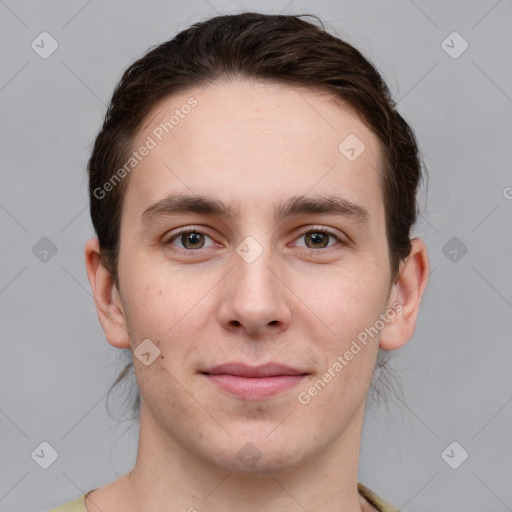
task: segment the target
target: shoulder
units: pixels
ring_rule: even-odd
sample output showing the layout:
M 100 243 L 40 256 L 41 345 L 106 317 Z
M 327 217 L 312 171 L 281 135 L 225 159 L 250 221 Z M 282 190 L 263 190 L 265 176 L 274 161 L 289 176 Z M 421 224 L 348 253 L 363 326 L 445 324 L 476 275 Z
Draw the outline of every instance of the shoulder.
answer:
M 392 505 L 381 498 L 369 488 L 358 482 L 358 490 L 361 495 L 374 507 L 380 512 L 400 512 L 400 510 Z
M 369 488 L 358 482 L 358 489 L 360 494 L 372 505 L 380 512 L 400 512 L 399 509 L 390 504 L 381 498 Z M 64 504 L 50 510 L 47 512 L 88 512 L 85 503 L 85 499 L 91 491 L 79 497 Z
M 47 512 L 88 512 L 85 503 L 85 499 L 91 490 L 80 497 L 66 503 L 50 510 Z

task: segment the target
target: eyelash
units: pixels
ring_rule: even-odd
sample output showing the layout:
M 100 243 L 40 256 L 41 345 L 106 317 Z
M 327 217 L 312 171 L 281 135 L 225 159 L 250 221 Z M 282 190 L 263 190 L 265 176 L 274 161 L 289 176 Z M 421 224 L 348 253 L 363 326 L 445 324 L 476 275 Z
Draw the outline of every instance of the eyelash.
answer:
M 322 226 L 310 228 L 299 235 L 297 239 L 301 238 L 309 234 L 322 234 L 334 238 L 338 244 L 345 245 L 345 243 L 338 235 Z M 197 228 L 191 227 L 187 227 L 174 234 L 164 242 L 164 245 L 172 245 L 172 243 L 181 236 L 193 233 L 204 235 L 214 240 L 211 236 Z M 209 248 L 189 249 L 180 248 L 174 246 L 175 250 L 190 255 L 199 253 L 203 249 L 207 249 Z M 334 247 L 337 244 L 323 248 L 316 248 L 302 247 L 302 249 L 310 253 L 319 253 L 322 249 L 325 251 Z

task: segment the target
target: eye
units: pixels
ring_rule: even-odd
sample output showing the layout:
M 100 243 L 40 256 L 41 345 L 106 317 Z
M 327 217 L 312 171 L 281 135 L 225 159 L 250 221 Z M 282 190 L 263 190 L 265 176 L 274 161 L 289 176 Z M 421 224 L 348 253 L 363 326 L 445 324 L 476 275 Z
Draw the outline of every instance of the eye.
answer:
M 202 249 L 214 245 L 215 242 L 207 235 L 195 229 L 188 228 L 177 233 L 173 235 L 166 241 L 166 245 L 175 245 L 174 242 L 177 241 L 180 245 L 176 246 L 180 249 L 188 251 Z M 208 246 L 205 245 L 205 238 L 210 239 L 212 243 Z
M 314 228 L 316 229 L 311 229 L 300 236 L 298 240 L 304 239 L 305 245 L 296 244 L 299 246 L 304 247 L 308 249 L 322 249 L 331 247 L 337 243 L 342 242 L 339 237 L 335 234 L 323 228 Z

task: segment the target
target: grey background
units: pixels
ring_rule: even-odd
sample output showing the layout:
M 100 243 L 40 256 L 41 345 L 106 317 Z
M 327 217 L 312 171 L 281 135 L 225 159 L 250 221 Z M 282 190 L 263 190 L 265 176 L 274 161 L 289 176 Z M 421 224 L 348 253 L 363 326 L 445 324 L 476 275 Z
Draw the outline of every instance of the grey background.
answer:
M 138 428 L 113 422 L 106 413 L 105 395 L 121 367 L 119 353 L 106 343 L 96 317 L 83 262 L 83 242 L 93 234 L 88 214 L 85 164 L 108 101 L 121 72 L 150 46 L 168 39 L 197 19 L 245 10 L 289 14 L 312 13 L 321 17 L 330 31 L 348 39 L 374 62 L 387 80 L 401 111 L 417 134 L 430 175 L 429 193 L 422 192 L 423 213 L 414 232 L 428 244 L 432 272 L 413 341 L 393 354 L 393 364 L 403 386 L 403 396 L 374 407 L 366 418 L 359 480 L 405 511 L 475 511 L 498 512 L 512 510 L 512 340 L 512 215 L 511 128 L 512 98 L 512 4 L 511 0 L 449 1 L 251 1 L 191 0 L 185 5 L 171 1 L 134 2 L 0 0 L 1 77 L 0 81 L 1 135 L 0 217 L 3 254 L 0 269 L 1 334 L 0 481 L 0 511 L 40 511 L 68 501 L 129 471 L 135 460 Z M 468 460 L 453 470 L 440 455 L 455 440 L 470 454 Z M 42 469 L 30 455 L 45 440 L 58 452 L 58 459 L 47 469 Z M 46 30 L 60 45 L 50 57 L 43 59 L 30 46 Z M 455 30 L 470 44 L 458 58 L 451 58 L 441 44 Z M 50 239 L 58 251 L 44 255 L 42 237 Z M 446 40 L 452 52 L 462 48 L 460 39 Z M 458 447 L 449 455 L 455 463 L 462 452 Z

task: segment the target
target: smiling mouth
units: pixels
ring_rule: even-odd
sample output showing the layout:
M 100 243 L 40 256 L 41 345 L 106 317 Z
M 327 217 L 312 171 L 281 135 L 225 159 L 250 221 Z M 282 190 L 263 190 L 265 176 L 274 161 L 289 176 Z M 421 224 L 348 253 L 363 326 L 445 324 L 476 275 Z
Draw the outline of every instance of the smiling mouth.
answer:
M 277 363 L 270 363 L 256 367 L 252 367 L 242 363 L 227 363 L 206 370 L 201 372 L 209 381 L 220 389 L 230 394 L 246 400 L 262 400 L 279 394 L 294 387 L 302 381 L 309 373 L 284 365 Z

